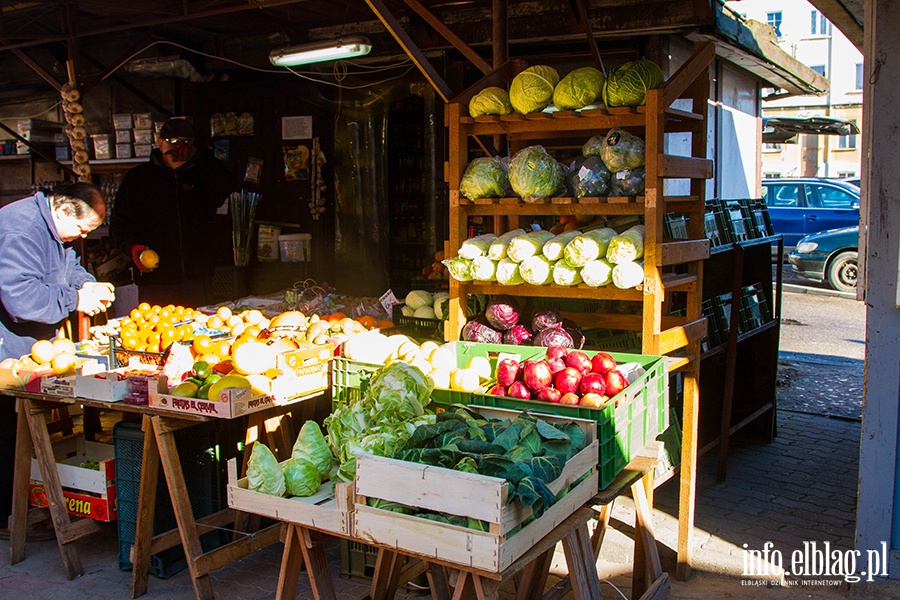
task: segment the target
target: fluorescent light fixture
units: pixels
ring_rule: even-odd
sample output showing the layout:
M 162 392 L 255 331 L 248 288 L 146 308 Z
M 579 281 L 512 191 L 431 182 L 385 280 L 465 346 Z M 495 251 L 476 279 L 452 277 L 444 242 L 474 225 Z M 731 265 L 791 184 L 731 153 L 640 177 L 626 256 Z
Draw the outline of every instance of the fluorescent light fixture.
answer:
M 316 42 L 289 47 L 272 51 L 269 56 L 270 62 L 276 66 L 292 66 L 317 63 L 329 61 L 363 56 L 369 53 L 372 47 L 366 38 L 355 36 L 336 40 Z

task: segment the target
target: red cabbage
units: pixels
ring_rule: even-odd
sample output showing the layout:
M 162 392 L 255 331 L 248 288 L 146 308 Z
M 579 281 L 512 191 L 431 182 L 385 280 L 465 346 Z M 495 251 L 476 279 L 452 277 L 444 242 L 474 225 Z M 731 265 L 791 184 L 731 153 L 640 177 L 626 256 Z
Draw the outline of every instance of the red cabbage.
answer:
M 486 308 L 485 316 L 489 324 L 494 328 L 501 331 L 508 330 L 517 324 L 519 320 L 520 306 L 518 301 L 515 297 L 508 295 L 496 295 L 491 298 Z
M 556 324 L 561 324 L 562 320 L 562 317 L 559 312 L 553 309 L 541 309 L 532 314 L 532 328 L 536 333 Z
M 520 345 L 528 345 L 534 336 L 525 325 L 518 324 L 503 333 L 503 344 Z
M 562 346 L 569 349 L 574 348 L 574 343 L 571 335 L 563 328 L 561 323 L 556 324 L 545 328 L 534 336 L 532 346 L 542 346 L 547 347 L 554 345 Z
M 492 328 L 488 325 L 477 320 L 472 320 L 465 325 L 462 331 L 462 340 L 467 341 L 497 344 L 501 343 L 502 339 L 501 333 Z
M 562 319 L 562 325 L 566 332 L 569 334 L 573 341 L 573 347 L 577 349 L 582 349 L 585 342 L 585 337 L 580 327 L 573 321 L 569 319 Z

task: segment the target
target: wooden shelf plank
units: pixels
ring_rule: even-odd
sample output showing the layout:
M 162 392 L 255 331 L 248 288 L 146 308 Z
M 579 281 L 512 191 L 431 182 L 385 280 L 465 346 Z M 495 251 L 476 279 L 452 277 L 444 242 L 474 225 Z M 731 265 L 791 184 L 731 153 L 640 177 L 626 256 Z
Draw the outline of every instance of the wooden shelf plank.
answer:
M 585 132 L 607 130 L 616 127 L 644 127 L 647 116 L 636 111 L 619 114 L 607 114 L 583 111 L 579 119 L 568 115 L 555 116 L 557 113 L 538 113 L 505 115 L 495 120 L 484 117 L 473 119 L 469 117 L 461 117 L 459 127 L 467 136 L 484 135 L 509 135 L 522 139 L 547 138 L 550 130 L 554 137 L 564 137 L 557 134 L 574 134 L 583 137 Z
M 659 161 L 660 168 L 658 174 L 662 178 L 707 179 L 712 178 L 713 170 L 713 162 L 708 159 L 682 156 L 665 155 L 661 154 Z
M 668 107 L 665 111 L 666 116 L 671 120 L 686 121 L 690 121 L 702 123 L 705 122 L 704 116 L 693 112 Z
M 706 317 L 703 317 L 685 325 L 671 328 L 660 332 L 660 350 L 661 354 L 667 354 L 673 351 L 686 346 L 693 341 L 698 341 L 707 335 L 708 326 Z
M 690 274 L 665 274 L 662 278 L 663 286 L 666 291 L 694 291 L 697 286 L 697 277 Z
M 544 285 L 540 286 L 525 284 L 510 286 L 492 282 L 460 282 L 460 289 L 468 293 L 495 294 L 510 294 L 519 296 L 565 298 L 581 298 L 601 300 L 621 300 L 642 301 L 643 293 L 636 289 L 620 289 L 610 285 L 598 288 L 593 288 L 585 285 L 571 286 Z
M 773 320 L 765 323 L 759 327 L 747 332 L 738 335 L 737 342 L 739 344 L 744 341 L 775 327 L 779 324 L 777 320 Z M 714 347 L 701 354 L 701 360 L 704 360 L 713 356 L 726 352 L 729 344 L 725 342 Z
M 687 262 L 706 260 L 710 255 L 710 242 L 707 238 L 700 240 L 689 240 L 666 242 L 661 244 L 660 261 L 660 266 L 686 263 Z

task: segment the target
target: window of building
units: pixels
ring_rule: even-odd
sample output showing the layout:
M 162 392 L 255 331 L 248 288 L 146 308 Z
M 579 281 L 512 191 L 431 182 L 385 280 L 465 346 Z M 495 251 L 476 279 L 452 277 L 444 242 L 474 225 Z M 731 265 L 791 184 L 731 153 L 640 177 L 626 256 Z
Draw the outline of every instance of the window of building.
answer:
M 828 33 L 829 24 L 827 19 L 824 14 L 822 14 L 815 10 L 811 10 L 811 14 L 810 33 L 813 35 L 827 35 Z
M 765 143 L 762 150 L 769 152 L 781 152 L 783 149 L 783 145 L 779 143 Z
M 781 10 L 776 12 L 767 12 L 767 24 L 773 27 L 777 36 L 782 37 L 781 29 L 780 29 L 782 22 L 782 14 Z
M 825 65 L 813 65 L 809 67 L 814 71 L 823 76 L 825 76 Z
M 770 173 L 764 173 L 763 176 L 764 179 L 778 179 L 782 177 L 782 176 L 780 172 L 774 172 Z
M 857 148 L 857 135 L 855 134 L 845 136 L 840 136 L 838 140 L 838 149 L 844 149 L 849 150 Z M 851 121 L 855 124 L 857 122 Z
M 856 177 L 856 173 L 852 171 L 847 172 L 845 171 L 838 171 L 837 175 L 838 179 L 848 179 Z
M 855 76 L 855 90 L 862 90 L 863 88 L 864 67 L 863 63 L 857 63 L 855 66 L 856 75 Z

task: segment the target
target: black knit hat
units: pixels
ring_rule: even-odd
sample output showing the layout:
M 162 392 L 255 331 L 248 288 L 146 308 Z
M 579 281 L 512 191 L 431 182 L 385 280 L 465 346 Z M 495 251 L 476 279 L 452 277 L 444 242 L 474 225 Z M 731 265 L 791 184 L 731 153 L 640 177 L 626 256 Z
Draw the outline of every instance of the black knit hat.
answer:
M 159 131 L 158 138 L 170 140 L 173 139 L 192 140 L 196 137 L 192 126 L 186 119 L 180 118 L 172 118 L 163 123 Z

